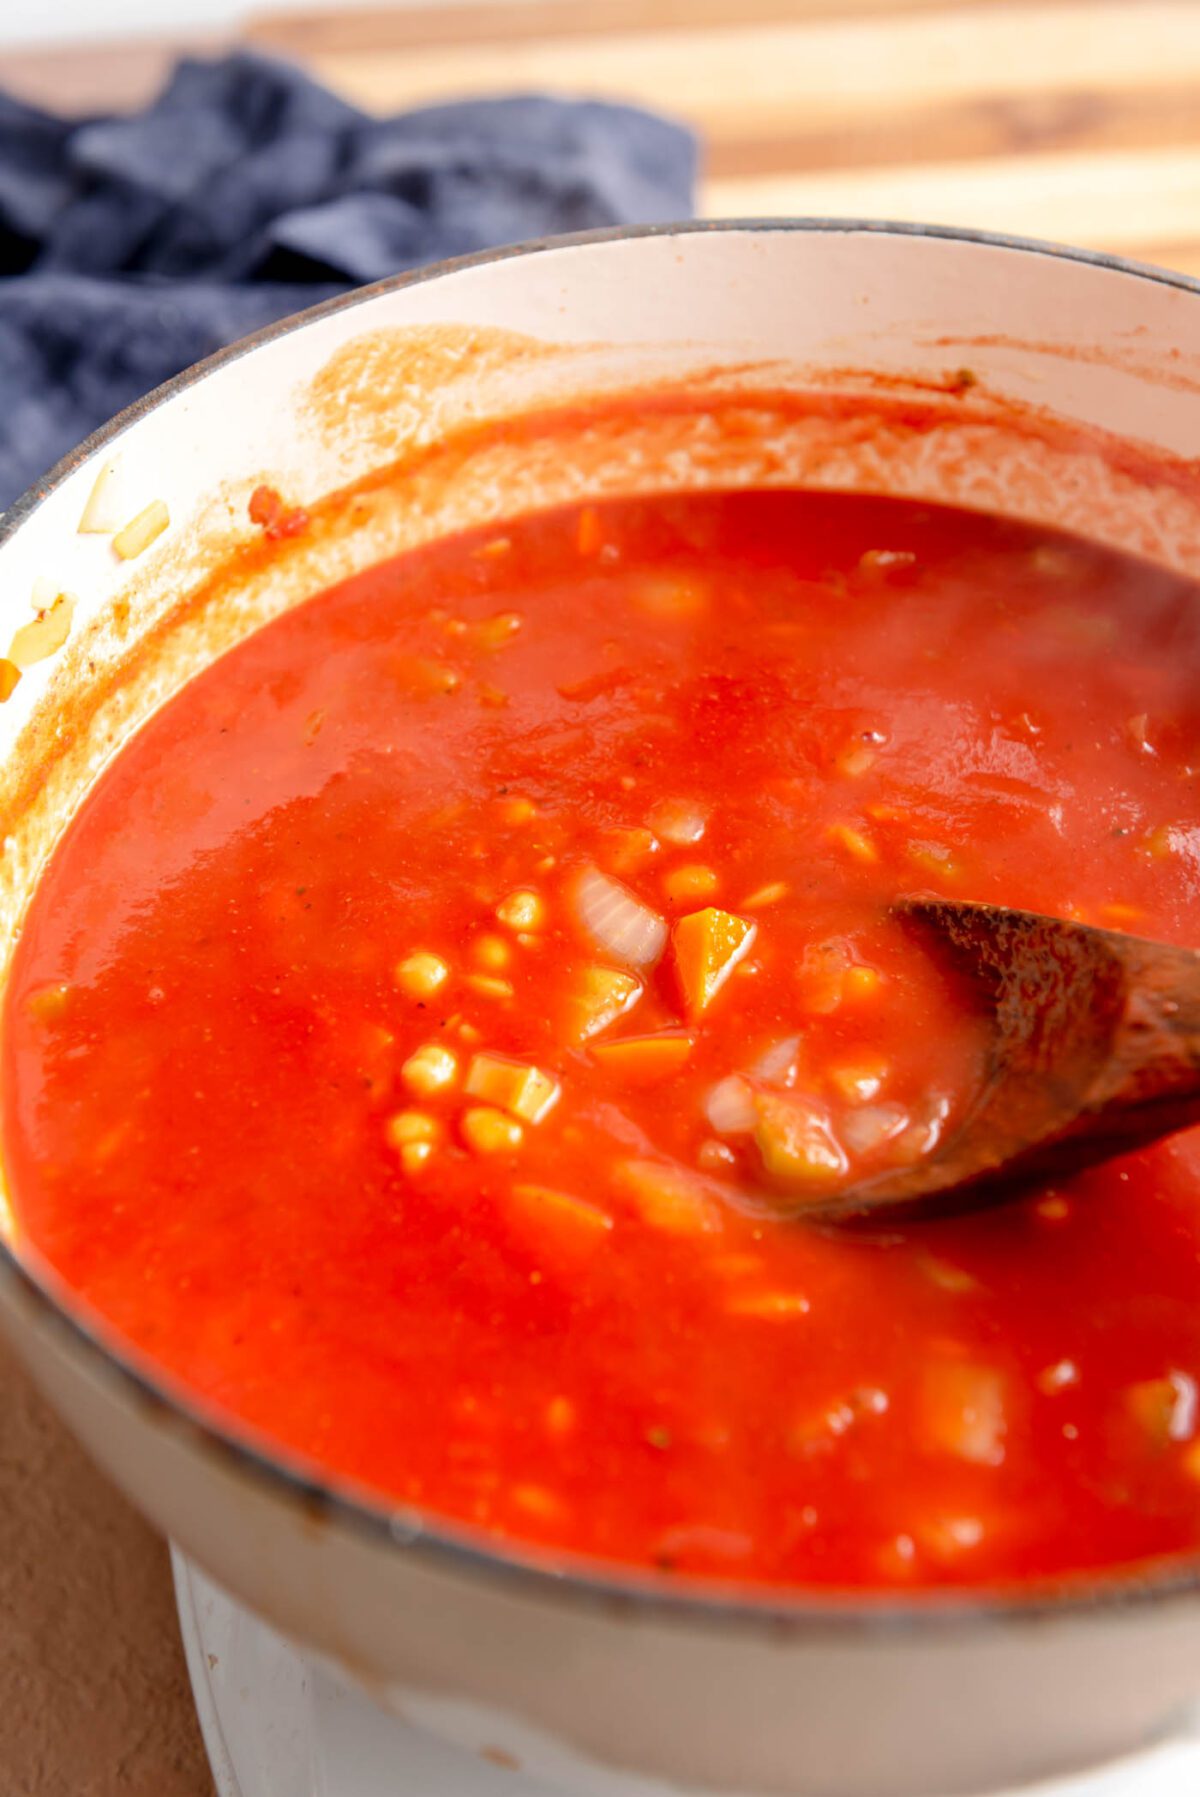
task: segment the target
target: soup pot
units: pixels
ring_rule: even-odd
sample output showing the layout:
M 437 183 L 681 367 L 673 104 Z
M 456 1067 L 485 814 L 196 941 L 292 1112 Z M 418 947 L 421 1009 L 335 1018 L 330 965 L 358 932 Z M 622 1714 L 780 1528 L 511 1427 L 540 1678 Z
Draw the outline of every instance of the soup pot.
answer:
M 74 594 L 68 639 L 29 669 L 0 709 L 0 938 L 8 955 L 33 885 L 64 823 L 121 741 L 191 674 L 269 617 L 371 561 L 450 530 L 594 492 L 793 482 L 925 496 L 1063 526 L 1200 576 L 1200 304 L 1196 282 L 1081 252 L 957 231 L 861 222 L 799 221 L 702 225 L 588 235 L 481 256 L 379 284 L 270 329 L 171 382 L 83 445 L 9 511 L 0 530 L 0 581 L 11 629 L 30 620 L 28 593 Z M 200 1404 L 131 1349 L 38 1261 L 0 1195 L 0 1316 L 36 1378 L 103 1469 L 227 1591 L 420 1726 L 518 1765 L 571 1793 L 674 1789 L 848 1797 L 978 1791 L 1071 1769 L 1134 1749 L 1167 1729 L 1200 1693 L 1200 1567 L 1177 1563 L 1013 1594 L 809 1594 L 690 1584 L 497 1542 L 338 1483 Z M 123 562 L 107 537 L 77 529 L 98 474 L 114 463 L 129 515 L 162 500 L 170 524 L 144 553 Z M 246 515 L 250 494 L 263 483 L 312 514 L 316 528 L 269 544 Z M 742 397 L 746 429 L 734 439 L 708 429 L 705 394 Z M 503 429 L 515 415 L 564 414 L 553 434 Z M 596 424 L 596 396 L 628 396 L 621 426 Z M 843 394 L 875 410 L 868 430 Z

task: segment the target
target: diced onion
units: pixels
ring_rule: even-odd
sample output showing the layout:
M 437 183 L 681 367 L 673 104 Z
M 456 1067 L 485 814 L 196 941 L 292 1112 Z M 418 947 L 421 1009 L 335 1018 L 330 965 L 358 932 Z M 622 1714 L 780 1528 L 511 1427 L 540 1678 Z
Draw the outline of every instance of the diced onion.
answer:
M 757 1118 L 753 1090 L 744 1078 L 735 1074 L 719 1080 L 710 1090 L 704 1102 L 704 1113 L 710 1125 L 717 1135 L 725 1136 L 751 1133 L 756 1128 Z
M 623 884 L 590 867 L 579 877 L 574 894 L 575 910 L 584 929 L 596 945 L 626 965 L 636 967 L 652 966 L 662 955 L 667 939 L 667 924 L 663 917 L 646 906 Z
M 848 1149 L 855 1155 L 869 1154 L 897 1136 L 909 1124 L 909 1114 L 898 1104 L 882 1103 L 875 1105 L 865 1105 L 848 1112 L 841 1120 L 840 1131 L 842 1139 Z
M 773 1084 L 786 1085 L 791 1083 L 796 1075 L 796 1063 L 802 1037 L 796 1034 L 781 1039 L 768 1046 L 751 1065 L 750 1072 L 756 1077 Z
M 102 465 L 94 483 L 77 527 L 79 533 L 112 534 L 118 530 L 128 515 L 128 500 L 125 489 L 120 458 L 114 455 Z
M 649 826 L 660 838 L 678 847 L 696 843 L 703 838 L 707 822 L 707 811 L 695 803 L 676 799 L 664 799 L 655 806 L 648 819 Z

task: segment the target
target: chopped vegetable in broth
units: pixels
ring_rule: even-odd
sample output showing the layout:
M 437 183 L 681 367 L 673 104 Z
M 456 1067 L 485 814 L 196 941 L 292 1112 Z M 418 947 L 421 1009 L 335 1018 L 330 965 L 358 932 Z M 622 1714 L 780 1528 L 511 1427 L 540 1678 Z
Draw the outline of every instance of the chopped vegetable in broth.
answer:
M 985 1074 L 987 1035 L 970 993 L 890 913 L 896 898 L 919 891 L 1025 906 L 1175 942 L 1200 939 L 1200 593 L 1186 580 L 1087 543 L 996 518 L 882 498 L 777 490 L 611 501 L 524 517 L 378 565 L 268 625 L 189 685 L 131 740 L 101 778 L 48 865 L 18 947 L 5 1011 L 4 1154 L 23 1237 L 116 1330 L 220 1413 L 332 1474 L 500 1538 L 666 1572 L 794 1587 L 1012 1586 L 1200 1547 L 1200 1137 L 1194 1132 L 971 1218 L 840 1234 L 805 1218 L 805 1207 L 871 1174 L 920 1161 L 954 1130 Z M 278 537 L 308 523 L 263 488 L 255 514 Z

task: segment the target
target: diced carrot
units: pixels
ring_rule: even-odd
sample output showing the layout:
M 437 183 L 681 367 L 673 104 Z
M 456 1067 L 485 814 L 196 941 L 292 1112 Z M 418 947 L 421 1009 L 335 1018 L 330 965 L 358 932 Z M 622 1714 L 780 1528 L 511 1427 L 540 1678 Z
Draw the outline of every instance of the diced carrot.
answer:
M 598 964 L 584 966 L 575 980 L 567 1002 L 567 1033 L 571 1041 L 581 1043 L 600 1033 L 630 1009 L 640 997 L 643 989 L 640 981 L 630 974 Z
M 686 620 L 699 616 L 709 605 L 712 595 L 708 582 L 701 574 L 682 570 L 675 572 L 663 569 L 643 571 L 632 585 L 631 596 L 634 602 L 652 617 L 664 620 Z
M 577 525 L 576 542 L 577 551 L 580 556 L 590 558 L 596 556 L 604 545 L 604 533 L 601 518 L 595 507 L 589 505 L 583 507 L 580 512 Z
M 784 881 L 774 881 L 759 887 L 742 901 L 742 909 L 758 909 L 767 907 L 776 903 L 788 895 L 789 887 Z
M 767 1291 L 735 1294 L 726 1302 L 726 1310 L 732 1315 L 763 1320 L 787 1320 L 807 1315 L 810 1309 L 810 1301 L 802 1294 L 786 1291 Z
M 673 1235 L 687 1236 L 717 1233 L 724 1227 L 720 1209 L 702 1182 L 680 1167 L 652 1160 L 634 1159 L 619 1164 L 615 1170 L 615 1184 L 620 1192 L 631 1199 L 641 1219 L 651 1227 Z
M 693 1037 L 683 1032 L 665 1031 L 654 1034 L 626 1037 L 598 1044 L 591 1050 L 598 1063 L 630 1085 L 645 1086 L 668 1077 L 684 1065 L 693 1047 Z
M 669 903 L 676 905 L 692 904 L 715 895 L 720 886 L 720 880 L 714 870 L 701 864 L 686 864 L 671 870 L 664 875 L 662 883 L 664 893 Z
M 962 877 L 962 865 L 949 848 L 935 842 L 915 841 L 908 844 L 907 857 L 915 866 L 935 879 L 954 881 Z
M 863 831 L 847 823 L 837 822 L 829 826 L 826 832 L 827 839 L 852 859 L 863 864 L 873 863 L 879 861 L 879 850 Z
M 978 1465 L 997 1466 L 1004 1462 L 1007 1427 L 1007 1382 L 1003 1373 L 995 1367 L 962 1361 L 932 1362 L 926 1369 L 922 1385 L 921 1424 L 925 1446 L 960 1458 Z
M 677 972 L 687 1011 L 692 1016 L 698 1016 L 707 1009 L 732 971 L 748 952 L 757 934 L 757 924 L 712 906 L 680 919 L 674 927 L 672 938 Z
M 396 657 L 393 663 L 393 672 L 398 683 L 410 696 L 423 698 L 453 694 L 461 684 L 461 677 L 453 667 L 437 659 L 412 655 Z
M 1197 1387 L 1191 1377 L 1181 1372 L 1172 1371 L 1162 1377 L 1142 1381 L 1130 1386 L 1125 1393 L 1125 1402 L 1130 1415 L 1151 1446 L 1161 1450 L 1170 1442 L 1188 1441 L 1195 1435 L 1197 1415 Z
M 841 1183 L 848 1171 L 848 1160 L 818 1105 L 797 1096 L 756 1093 L 754 1101 L 758 1119 L 754 1137 L 767 1172 L 793 1190 L 821 1195 Z
M 540 1123 L 559 1098 L 560 1088 L 557 1080 L 537 1067 L 528 1065 L 491 1053 L 478 1053 L 471 1060 L 464 1086 L 464 1093 L 508 1112 L 528 1123 Z
M 21 670 L 12 659 L 0 658 L 0 703 L 11 697 L 21 678 Z
M 635 872 L 658 851 L 658 842 L 650 829 L 642 827 L 619 827 L 606 831 L 602 839 L 599 859 L 607 872 L 620 876 Z
M 845 995 L 845 977 L 850 964 L 850 953 L 847 943 L 840 939 L 810 945 L 805 949 L 797 969 L 797 982 L 799 1001 L 804 1010 L 815 1015 L 828 1015 L 837 1010 Z
M 589 1202 L 559 1190 L 535 1184 L 521 1183 L 512 1188 L 509 1198 L 510 1207 L 554 1234 L 578 1238 L 599 1238 L 613 1229 L 613 1218 L 608 1212 Z
M 472 645 L 493 652 L 503 648 L 512 642 L 523 626 L 523 619 L 519 613 L 505 612 L 468 627 Z
M 505 979 L 486 974 L 468 974 L 463 983 L 480 996 L 492 1000 L 504 1002 L 513 998 L 514 990 L 512 983 Z

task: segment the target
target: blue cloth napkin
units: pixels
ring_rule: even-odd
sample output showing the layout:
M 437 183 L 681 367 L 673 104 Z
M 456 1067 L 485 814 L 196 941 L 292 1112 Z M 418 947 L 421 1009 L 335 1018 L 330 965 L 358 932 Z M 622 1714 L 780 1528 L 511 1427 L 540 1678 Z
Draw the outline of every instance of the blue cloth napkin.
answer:
M 434 260 L 558 232 L 684 217 L 691 213 L 697 148 L 689 132 L 666 120 L 620 105 L 522 97 L 449 104 L 387 119 L 372 119 L 286 65 L 248 54 L 180 64 L 162 95 L 140 115 L 67 121 L 0 94 L 0 508 L 111 414 L 199 358 L 272 320 L 350 287 Z

